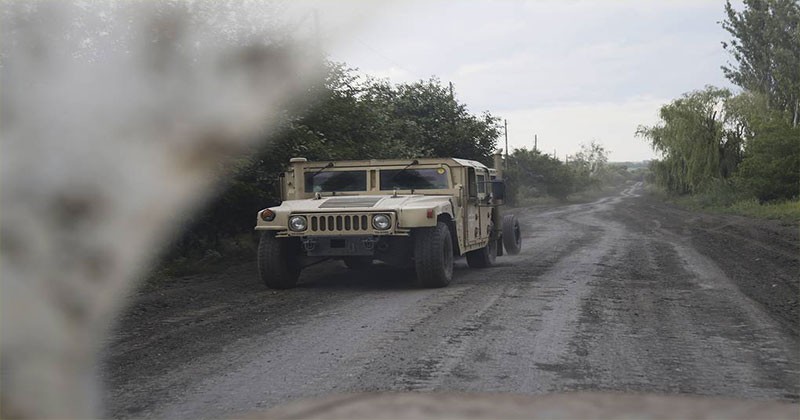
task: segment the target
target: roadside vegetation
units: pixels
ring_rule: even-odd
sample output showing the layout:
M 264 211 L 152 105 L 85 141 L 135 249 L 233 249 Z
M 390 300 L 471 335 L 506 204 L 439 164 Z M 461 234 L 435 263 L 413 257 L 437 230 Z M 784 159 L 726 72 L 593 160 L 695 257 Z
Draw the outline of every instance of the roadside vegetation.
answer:
M 726 77 L 742 90 L 737 92 L 711 86 L 685 94 L 660 109 L 660 123 L 654 126 L 640 126 L 636 133 L 649 142 L 662 158 L 651 163 L 648 181 L 660 187 L 678 202 L 694 207 L 760 217 L 800 221 L 800 73 L 800 4 L 792 0 L 744 0 L 744 10 L 736 11 L 728 1 L 725 6 L 726 18 L 721 25 L 733 38 L 721 46 L 732 55 L 733 63 L 721 68 Z
M 595 141 L 583 144 L 579 152 L 562 161 L 551 155 L 544 154 L 537 150 L 517 149 L 509 155 L 505 177 L 508 183 L 509 197 L 508 204 L 517 205 L 547 204 L 562 202 L 579 202 L 588 201 L 624 184 L 639 179 L 643 179 L 645 168 L 638 168 L 632 163 L 608 163 L 608 153 L 603 146 Z

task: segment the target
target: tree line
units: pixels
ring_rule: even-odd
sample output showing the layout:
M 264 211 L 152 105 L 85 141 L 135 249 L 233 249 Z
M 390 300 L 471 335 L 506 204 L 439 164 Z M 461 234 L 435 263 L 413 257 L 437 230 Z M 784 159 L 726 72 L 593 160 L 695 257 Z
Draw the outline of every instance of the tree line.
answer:
M 796 199 L 800 193 L 800 6 L 795 0 L 744 0 L 744 10 L 738 11 L 727 1 L 722 26 L 733 38 L 721 45 L 730 53 L 734 63 L 722 67 L 723 75 L 742 90 L 736 94 L 728 89 L 710 86 L 683 95 L 660 109 L 660 123 L 652 127 L 640 126 L 636 133 L 648 141 L 664 158 L 652 162 L 653 181 L 673 194 L 695 194 L 722 191 L 730 201 L 753 196 L 762 202 Z
M 636 174 L 629 171 L 626 165 L 609 165 L 608 160 L 608 152 L 599 142 L 591 141 L 581 145 L 581 150 L 563 161 L 555 157 L 537 150 L 516 149 L 507 157 L 506 170 L 507 188 L 510 192 L 510 204 L 517 204 L 518 200 L 528 198 L 550 197 L 563 201 L 567 200 L 570 195 L 604 187 L 616 185 L 635 178 Z

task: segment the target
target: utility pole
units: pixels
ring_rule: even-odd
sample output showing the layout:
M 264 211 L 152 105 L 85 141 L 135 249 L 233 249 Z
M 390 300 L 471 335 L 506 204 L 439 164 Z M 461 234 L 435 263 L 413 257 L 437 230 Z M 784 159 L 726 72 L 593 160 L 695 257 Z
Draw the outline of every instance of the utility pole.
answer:
M 538 149 L 538 136 L 536 133 L 534 136 L 534 149 L 532 150 L 537 151 Z
M 507 125 L 507 121 L 508 120 L 504 119 L 504 126 L 505 146 L 505 166 L 507 170 L 508 160 L 508 140 Z
M 450 99 L 454 101 L 454 90 L 453 83 L 451 82 L 449 82 L 449 87 Z

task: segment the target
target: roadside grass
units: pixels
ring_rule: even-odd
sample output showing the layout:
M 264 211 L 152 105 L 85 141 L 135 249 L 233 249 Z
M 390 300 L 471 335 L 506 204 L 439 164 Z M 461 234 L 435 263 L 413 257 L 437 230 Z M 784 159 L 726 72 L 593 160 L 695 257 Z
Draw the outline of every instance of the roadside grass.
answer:
M 761 204 L 755 199 L 739 201 L 728 207 L 720 210 L 726 212 L 760 218 L 784 220 L 790 222 L 800 222 L 800 199 L 782 202 Z
M 653 196 L 693 210 L 700 210 L 713 213 L 739 215 L 762 219 L 770 219 L 793 223 L 800 223 L 800 199 L 789 200 L 785 201 L 760 203 L 756 198 L 737 196 L 733 194 L 726 194 L 718 191 L 678 197 L 671 196 L 658 187 L 647 186 L 646 191 Z
M 258 236 L 253 233 L 247 233 L 221 240 L 218 246 L 193 253 L 192 255 L 175 257 L 163 257 L 156 263 L 156 267 L 145 277 L 145 283 L 152 285 L 174 278 L 189 276 L 201 273 L 216 273 L 222 271 L 233 263 L 255 261 L 256 249 L 258 245 Z

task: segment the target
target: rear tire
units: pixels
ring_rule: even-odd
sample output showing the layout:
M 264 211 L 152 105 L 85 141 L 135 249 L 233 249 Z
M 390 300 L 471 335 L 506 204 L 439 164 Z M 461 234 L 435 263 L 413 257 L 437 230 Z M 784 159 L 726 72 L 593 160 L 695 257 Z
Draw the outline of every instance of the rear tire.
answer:
M 262 281 L 268 288 L 275 289 L 288 289 L 296 286 L 301 269 L 297 254 L 298 250 L 293 238 L 276 238 L 274 232 L 266 232 L 261 235 L 257 255 L 258 268 L 260 277 Z
M 497 254 L 497 250 L 498 240 L 490 239 L 486 246 L 480 249 L 468 252 L 466 255 L 467 262 L 470 268 L 487 268 L 492 266 L 495 262 Z
M 519 223 L 515 215 L 509 214 L 504 216 L 502 229 L 503 233 L 503 244 L 508 254 L 513 255 L 519 254 L 521 250 L 522 240 Z
M 372 257 L 362 256 L 357 256 L 355 257 L 344 257 L 343 261 L 346 266 L 351 269 L 362 269 L 370 267 L 372 265 L 373 261 Z
M 415 231 L 414 253 L 415 267 L 418 280 L 424 287 L 433 288 L 445 287 L 451 282 L 453 274 L 453 246 L 450 231 L 447 225 L 442 222 L 438 222 L 436 227 L 426 228 L 420 228 Z

